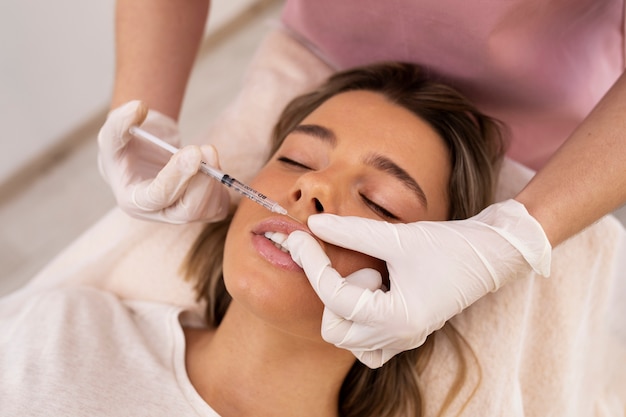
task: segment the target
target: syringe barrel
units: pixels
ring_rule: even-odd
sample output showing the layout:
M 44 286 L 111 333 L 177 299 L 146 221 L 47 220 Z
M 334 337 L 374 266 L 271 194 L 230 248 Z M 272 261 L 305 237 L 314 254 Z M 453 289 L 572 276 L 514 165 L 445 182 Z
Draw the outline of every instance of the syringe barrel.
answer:
M 263 194 L 253 189 L 245 184 L 230 176 L 226 174 L 222 177 L 221 182 L 261 205 L 268 209 L 268 210 L 273 211 L 274 207 L 278 205 L 278 204 Z

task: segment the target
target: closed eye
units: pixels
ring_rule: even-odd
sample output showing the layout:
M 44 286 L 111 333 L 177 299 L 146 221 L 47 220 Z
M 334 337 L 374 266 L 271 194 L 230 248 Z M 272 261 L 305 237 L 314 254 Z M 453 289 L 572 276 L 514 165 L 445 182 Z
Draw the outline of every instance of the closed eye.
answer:
M 400 220 L 399 217 L 390 212 L 383 207 L 377 204 L 362 194 L 359 194 L 367 206 L 373 211 L 380 216 L 392 220 L 396 220 L 396 221 Z
M 301 163 L 289 158 L 282 156 L 277 158 L 277 160 L 285 164 L 304 169 L 309 170 L 311 170 L 311 168 Z

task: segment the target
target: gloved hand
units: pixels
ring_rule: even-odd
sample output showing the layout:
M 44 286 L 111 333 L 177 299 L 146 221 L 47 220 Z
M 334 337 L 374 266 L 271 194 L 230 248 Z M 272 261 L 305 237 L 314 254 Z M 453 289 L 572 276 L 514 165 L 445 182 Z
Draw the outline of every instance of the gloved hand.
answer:
M 541 226 L 526 210 L 522 204 L 512 199 L 489 207 L 470 219 L 457 221 L 396 224 L 354 217 L 343 217 L 327 214 L 309 216 L 308 226 L 315 235 L 327 242 L 361 252 L 386 261 L 389 274 L 390 287 L 388 291 L 366 289 L 340 276 L 332 267 L 328 258 L 314 238 L 305 232 L 293 232 L 286 241 L 292 257 L 304 270 L 312 285 L 325 306 L 322 322 L 322 335 L 325 340 L 353 352 L 358 359 L 371 368 L 380 367 L 396 354 L 420 346 L 429 334 L 443 326 L 446 321 L 489 292 L 497 290 L 508 281 L 527 274 L 533 270 L 543 276 L 549 276 L 551 256 L 551 246 Z M 362 270 L 370 274 L 381 276 L 376 270 Z M 369 282 L 375 281 L 377 277 L 371 276 Z
M 128 214 L 137 218 L 156 220 L 171 223 L 184 223 L 194 221 L 216 221 L 224 218 L 228 212 L 229 202 L 229 195 L 226 189 L 217 181 L 198 171 L 202 159 L 211 166 L 219 166 L 216 150 L 211 146 L 186 146 L 173 156 L 150 142 L 135 137 L 127 131 L 133 125 L 141 125 L 144 129 L 177 147 L 180 143 L 178 126 L 174 120 L 154 110 L 149 111 L 145 105 L 138 101 L 131 101 L 110 112 L 98 135 L 99 152 L 98 159 L 101 174 L 111 187 L 119 206 Z

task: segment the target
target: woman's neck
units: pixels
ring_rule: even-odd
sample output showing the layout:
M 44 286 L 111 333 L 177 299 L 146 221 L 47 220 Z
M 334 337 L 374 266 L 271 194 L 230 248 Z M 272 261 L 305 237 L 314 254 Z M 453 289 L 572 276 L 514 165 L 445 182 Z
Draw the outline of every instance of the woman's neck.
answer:
M 241 417 L 250 416 L 337 416 L 339 388 L 355 359 L 350 352 L 338 349 L 321 341 L 314 341 L 287 334 L 261 321 L 232 303 L 217 331 L 186 330 L 187 346 L 186 364 L 190 380 L 201 396 L 223 417 L 237 416 Z

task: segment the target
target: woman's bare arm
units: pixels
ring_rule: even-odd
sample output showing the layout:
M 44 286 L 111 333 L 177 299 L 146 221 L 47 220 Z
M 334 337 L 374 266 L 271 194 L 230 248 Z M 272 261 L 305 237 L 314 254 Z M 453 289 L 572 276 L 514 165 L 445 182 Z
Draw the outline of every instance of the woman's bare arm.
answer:
M 140 99 L 147 103 L 148 107 L 161 112 L 175 119 L 178 117 L 186 86 L 203 34 L 211 0 L 186 0 L 182 1 L 162 0 L 118 0 L 116 8 L 116 67 L 115 82 L 111 107 L 115 108 L 129 100 Z
M 624 73 L 589 115 L 564 144 L 521 192 L 516 199 L 525 205 L 530 214 L 537 219 L 544 229 L 553 247 L 590 225 L 604 215 L 609 213 L 621 206 L 626 200 L 626 73 Z

